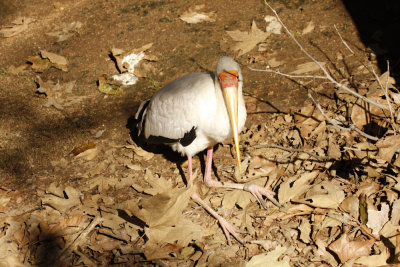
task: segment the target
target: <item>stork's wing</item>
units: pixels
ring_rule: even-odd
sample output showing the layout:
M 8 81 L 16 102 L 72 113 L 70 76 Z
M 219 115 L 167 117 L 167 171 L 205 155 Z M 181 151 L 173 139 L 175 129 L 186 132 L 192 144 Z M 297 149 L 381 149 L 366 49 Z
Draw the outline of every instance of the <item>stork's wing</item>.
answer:
M 144 130 L 144 136 L 151 142 L 171 143 L 179 141 L 183 144 L 189 145 L 196 136 L 196 128 L 205 120 L 213 118 L 212 114 L 215 114 L 216 106 L 215 87 L 214 83 L 215 77 L 212 73 L 193 73 L 182 77 L 172 82 L 157 92 L 150 101 L 146 111 Z
M 138 121 L 137 126 L 138 131 L 138 135 L 139 137 L 142 133 L 143 128 L 146 115 L 148 104 L 150 103 L 150 99 L 148 99 L 143 101 L 142 101 L 135 115 L 135 120 Z

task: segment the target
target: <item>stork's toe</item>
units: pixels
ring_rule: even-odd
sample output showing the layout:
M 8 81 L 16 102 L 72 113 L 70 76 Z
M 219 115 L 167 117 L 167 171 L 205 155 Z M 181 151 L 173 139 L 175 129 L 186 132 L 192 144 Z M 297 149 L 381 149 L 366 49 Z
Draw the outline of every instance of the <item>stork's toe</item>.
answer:
M 225 217 L 220 216 L 217 218 L 220 225 L 221 226 L 226 237 L 229 245 L 231 245 L 230 235 L 231 235 L 239 242 L 243 245 L 245 245 L 245 244 L 244 240 L 241 239 L 239 235 L 239 231 L 224 218 Z
M 263 197 L 264 196 L 269 200 L 275 205 L 278 207 L 282 207 L 282 205 L 278 203 L 278 201 L 274 198 L 275 194 L 274 192 L 258 185 L 248 183 L 244 185 L 243 190 L 250 192 L 257 200 L 264 209 L 267 209 L 267 207 Z

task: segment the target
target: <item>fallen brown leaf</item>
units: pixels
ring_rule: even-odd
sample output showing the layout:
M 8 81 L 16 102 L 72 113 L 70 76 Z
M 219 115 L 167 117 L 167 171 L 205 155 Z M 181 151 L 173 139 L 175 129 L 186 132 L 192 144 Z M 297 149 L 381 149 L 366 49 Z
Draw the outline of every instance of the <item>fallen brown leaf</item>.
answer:
M 400 148 L 400 135 L 394 135 L 390 136 L 386 136 L 385 138 L 381 139 L 376 143 L 376 147 L 379 149 L 378 156 L 383 159 L 389 163 L 391 163 L 393 156 Z
M 232 31 L 227 31 L 228 35 L 234 40 L 239 42 L 232 48 L 236 51 L 239 51 L 238 56 L 240 56 L 247 53 L 253 49 L 257 44 L 264 41 L 269 37 L 271 33 L 267 32 L 265 32 L 259 29 L 256 24 L 254 20 L 251 27 L 251 30 L 248 32 L 243 32 L 238 30 Z
M 330 244 L 328 247 L 331 250 L 337 255 L 342 263 L 344 263 L 351 259 L 355 259 L 364 256 L 368 256 L 371 252 L 371 248 L 375 241 L 372 239 L 364 241 L 350 241 L 347 234 L 345 232 L 340 238 Z
M 311 172 L 307 172 L 287 180 L 281 184 L 278 193 L 279 204 L 283 204 L 293 199 L 294 198 L 298 197 L 307 191 L 311 187 L 310 184 L 319 174 L 318 170 Z
M 40 51 L 42 58 L 50 60 L 50 61 L 53 65 L 55 67 L 64 71 L 68 71 L 68 67 L 67 66 L 68 62 L 66 58 L 62 56 L 43 50 Z

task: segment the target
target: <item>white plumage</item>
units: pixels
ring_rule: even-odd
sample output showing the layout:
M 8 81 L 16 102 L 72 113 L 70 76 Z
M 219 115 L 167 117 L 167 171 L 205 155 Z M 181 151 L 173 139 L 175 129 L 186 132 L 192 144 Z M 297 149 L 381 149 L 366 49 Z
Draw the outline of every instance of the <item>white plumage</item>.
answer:
M 218 77 L 212 73 L 192 73 L 175 80 L 161 89 L 151 98 L 143 117 L 145 121 L 143 131 L 144 136 L 147 140 L 150 136 L 158 136 L 176 140 L 183 138 L 186 133 L 190 132 L 193 127 L 195 127 L 196 137 L 190 145 L 184 146 L 178 141 L 169 144 L 173 150 L 180 152 L 182 155 L 193 156 L 207 148 L 223 141 L 227 138 L 233 137 L 232 128 L 230 124 L 228 112 L 225 104 L 221 86 Z M 239 65 L 232 58 L 224 57 L 218 62 L 217 73 L 234 70 L 238 70 L 238 130 L 241 131 L 245 123 L 246 117 L 246 111 L 242 93 L 242 74 Z

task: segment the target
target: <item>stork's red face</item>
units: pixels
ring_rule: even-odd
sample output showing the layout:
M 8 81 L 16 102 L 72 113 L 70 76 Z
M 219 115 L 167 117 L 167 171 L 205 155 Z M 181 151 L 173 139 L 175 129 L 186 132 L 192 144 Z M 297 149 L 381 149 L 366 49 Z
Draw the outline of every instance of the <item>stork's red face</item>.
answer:
M 235 69 L 231 71 L 219 73 L 219 77 L 221 84 L 223 88 L 228 87 L 238 87 L 238 73 Z
M 238 71 L 234 70 L 225 71 L 218 74 L 226 106 L 230 120 L 231 125 L 235 144 L 235 148 L 236 152 L 239 171 L 241 171 L 241 165 L 239 145 L 238 126 L 238 90 L 239 76 Z

